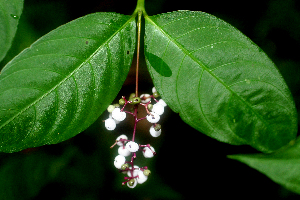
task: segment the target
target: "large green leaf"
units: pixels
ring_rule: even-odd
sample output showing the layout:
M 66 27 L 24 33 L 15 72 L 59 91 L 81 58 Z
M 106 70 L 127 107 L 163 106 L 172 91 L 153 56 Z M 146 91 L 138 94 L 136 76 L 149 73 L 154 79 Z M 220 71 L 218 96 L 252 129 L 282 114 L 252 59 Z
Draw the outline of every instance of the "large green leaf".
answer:
M 218 140 L 233 144 L 248 144 L 259 150 L 268 152 L 275 150 L 286 144 L 295 137 L 297 130 L 297 119 L 295 106 L 289 90 L 282 77 L 272 62 L 261 49 L 235 28 L 218 18 L 202 12 L 179 11 L 150 17 L 145 16 L 145 54 L 149 70 L 155 85 L 162 97 L 168 104 L 173 111 L 178 112 L 184 121 L 196 129 Z
M 0 76 L 0 150 L 6 152 L 12 152 L 31 147 L 60 142 L 72 137 L 90 126 L 115 98 L 127 76 L 132 60 L 135 48 L 135 18 L 114 13 L 96 13 L 80 18 L 58 28 L 36 41 L 30 48 L 26 49 L 5 66 Z
M 282 185 L 288 189 L 299 194 L 300 194 L 300 138 L 293 145 L 293 143 L 275 153 L 271 154 L 263 154 L 241 155 L 231 155 L 227 157 L 237 160 L 244 163 L 266 175 L 270 178 L 275 182 Z
M 0 0 L 0 52 L 0 61 L 4 58 L 7 52 L 10 48 L 17 29 L 17 27 L 23 8 L 23 0 Z

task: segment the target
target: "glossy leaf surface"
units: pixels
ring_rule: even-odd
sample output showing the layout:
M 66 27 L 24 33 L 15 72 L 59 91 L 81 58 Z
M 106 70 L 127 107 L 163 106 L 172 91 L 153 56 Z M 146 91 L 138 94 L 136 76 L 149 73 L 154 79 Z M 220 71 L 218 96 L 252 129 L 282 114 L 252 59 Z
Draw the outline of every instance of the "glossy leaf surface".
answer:
M 294 139 L 297 131 L 297 119 L 295 106 L 289 90 L 282 77 L 272 62 L 261 49 L 235 28 L 218 18 L 202 12 L 179 11 L 145 18 L 145 55 L 150 73 L 156 87 L 163 98 L 174 112 L 178 112 L 184 121 L 196 129 L 217 140 L 233 144 L 248 144 L 259 150 L 267 152 L 274 151 Z M 169 77 L 160 72 L 170 70 Z M 158 60 L 155 56 L 159 57 L 161 61 L 156 67 Z
M 26 49 L 5 66 L 0 76 L 0 150 L 6 152 L 12 152 L 31 147 L 61 142 L 76 135 L 90 126 L 115 98 L 127 76 L 132 60 L 135 47 L 135 18 L 114 13 L 96 13 L 82 17 L 56 29 L 36 41 L 30 48 Z
M 23 0 L 0 0 L 0 61 L 4 58 L 7 52 L 10 48 L 17 29 L 18 24 L 23 8 Z
M 300 194 L 300 140 L 298 139 L 295 144 L 287 146 L 275 153 L 271 154 L 264 154 L 242 155 L 231 155 L 227 157 L 234 159 L 246 164 L 255 169 L 256 169 L 267 176 L 275 182 L 282 185 L 288 189 L 299 194 Z

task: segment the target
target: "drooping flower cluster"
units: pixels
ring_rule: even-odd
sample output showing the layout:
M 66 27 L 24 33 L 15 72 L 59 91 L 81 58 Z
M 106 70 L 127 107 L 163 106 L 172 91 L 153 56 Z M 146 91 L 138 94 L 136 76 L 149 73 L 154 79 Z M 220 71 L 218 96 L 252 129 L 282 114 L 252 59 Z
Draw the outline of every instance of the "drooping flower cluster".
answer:
M 136 97 L 134 93 L 130 95 L 129 100 L 127 100 L 124 96 L 119 100 L 119 104 L 115 105 L 110 105 L 107 109 L 109 113 L 109 118 L 105 120 L 105 127 L 110 131 L 115 129 L 117 125 L 126 118 L 126 114 L 129 114 L 133 116 L 135 121 L 133 133 L 132 140 L 128 140 L 127 136 L 123 134 L 117 137 L 116 141 L 111 147 L 112 149 L 115 145 L 119 145 L 118 152 L 119 155 L 115 157 L 114 162 L 114 166 L 121 172 L 128 175 L 124 179 L 123 185 L 127 184 L 128 188 L 134 188 L 137 184 L 141 184 L 145 182 L 150 174 L 151 173 L 147 166 L 141 167 L 134 165 L 134 161 L 136 158 L 136 152 L 141 150 L 145 158 L 152 158 L 156 153 L 154 148 L 149 144 L 144 145 L 138 144 L 134 141 L 136 132 L 136 124 L 143 119 L 147 119 L 152 125 L 150 128 L 149 132 L 153 137 L 157 137 L 161 135 L 161 125 L 157 123 L 160 119 L 160 117 L 164 112 L 164 108 L 166 104 L 162 99 L 158 100 L 156 98 L 160 97 L 154 87 L 152 90 L 153 94 L 143 94 L 139 97 Z M 144 107 L 147 113 L 146 117 L 137 118 L 137 110 L 139 104 Z M 125 110 L 125 108 L 128 104 L 133 105 L 134 109 L 133 112 Z M 130 161 L 126 161 L 126 157 L 131 156 Z M 152 98 L 155 102 L 155 105 L 151 104 Z

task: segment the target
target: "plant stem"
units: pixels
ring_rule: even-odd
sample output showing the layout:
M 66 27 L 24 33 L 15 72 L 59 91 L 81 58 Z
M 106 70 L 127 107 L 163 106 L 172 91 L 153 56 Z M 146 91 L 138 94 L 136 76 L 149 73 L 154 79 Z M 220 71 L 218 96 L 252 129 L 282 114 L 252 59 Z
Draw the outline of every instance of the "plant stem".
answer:
M 145 10 L 145 5 L 144 1 L 146 0 L 138 0 L 136 8 L 133 14 L 134 16 L 137 12 L 141 11 L 144 15 L 145 16 L 147 16 L 147 14 Z
M 138 33 L 137 38 L 137 53 L 136 70 L 136 83 L 135 96 L 138 97 L 138 79 L 139 65 L 140 49 L 140 45 L 141 29 L 141 21 L 142 11 L 138 11 L 138 15 L 137 28 L 138 28 L 137 35 Z
M 133 132 L 132 141 L 134 141 L 135 137 L 136 130 L 138 121 L 137 115 L 137 111 L 138 107 L 137 105 L 134 105 L 134 128 Z
M 141 34 L 141 30 L 142 18 L 141 20 L 143 13 L 146 17 L 147 15 L 147 14 L 145 10 L 144 3 L 145 0 L 138 0 L 136 8 L 133 14 L 133 16 L 136 16 L 136 14 L 138 15 L 137 24 L 137 51 L 136 70 L 136 81 L 135 96 L 138 97 L 138 84 L 139 66 L 140 50 Z M 134 108 L 134 114 L 133 112 L 134 120 L 134 127 L 132 141 L 134 141 L 135 137 L 136 130 L 137 124 L 139 121 L 139 119 L 137 117 L 137 113 L 138 105 L 135 105 Z

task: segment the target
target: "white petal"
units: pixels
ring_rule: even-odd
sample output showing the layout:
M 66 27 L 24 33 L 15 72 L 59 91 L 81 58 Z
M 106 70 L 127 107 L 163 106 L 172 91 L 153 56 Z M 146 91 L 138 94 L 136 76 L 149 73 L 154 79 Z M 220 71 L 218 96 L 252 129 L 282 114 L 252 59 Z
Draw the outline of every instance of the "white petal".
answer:
M 145 158 L 151 158 L 155 155 L 152 153 L 152 151 L 155 152 L 155 149 L 151 146 L 150 145 L 151 150 L 147 147 L 146 146 L 143 150 L 143 154 Z
M 121 169 L 121 166 L 125 163 L 126 159 L 125 158 L 123 155 L 119 155 L 115 157 L 114 161 L 114 165 L 117 169 Z
M 161 134 L 161 128 L 159 131 L 155 131 L 153 124 L 150 128 L 149 133 L 150 131 L 151 136 L 156 137 L 160 136 Z
M 118 108 L 115 108 L 112 112 L 112 118 L 113 118 L 118 121 L 123 121 L 126 117 L 126 113 L 124 112 L 119 111 L 122 109 Z
M 167 105 L 163 99 L 161 99 L 156 103 L 163 105 L 164 107 L 167 106 Z
M 139 145 L 136 143 L 132 141 L 128 142 L 126 145 L 126 149 L 127 149 L 131 152 L 135 152 L 139 150 Z
M 149 122 L 152 123 L 156 123 L 160 120 L 160 116 L 154 112 L 150 112 L 151 114 L 152 115 L 147 115 L 147 117 L 146 117 Z
M 132 174 L 130 170 L 133 168 L 131 167 L 128 168 L 131 169 L 127 171 L 127 175 L 130 177 L 134 177 L 137 176 L 139 171 L 140 171 L 139 166 L 135 165 L 134 164 L 134 169 Z
M 140 184 L 144 183 L 148 178 L 148 176 L 145 176 L 143 172 L 144 171 L 139 170 L 141 171 L 138 171 L 138 175 L 137 182 Z
M 118 149 L 118 153 L 121 155 L 125 156 L 125 157 L 130 155 L 132 153 L 130 151 L 122 146 L 121 145 Z
M 129 138 L 125 135 L 123 134 L 119 136 L 119 138 L 118 136 L 116 140 L 120 142 L 117 142 L 117 145 L 122 146 L 123 146 L 123 142 L 122 142 L 118 140 L 123 139 L 127 140 Z M 125 144 L 127 141 L 124 142 L 124 143 Z
M 152 96 L 149 94 L 142 94 L 141 96 L 140 94 L 141 102 L 144 103 L 148 103 L 151 99 L 151 98 L 146 98 L 148 97 Z M 143 100 L 144 97 L 147 97 L 145 98 L 147 99 Z
M 107 130 L 114 130 L 116 127 L 116 122 L 111 118 L 109 118 L 105 120 L 105 126 Z
M 152 112 L 154 112 L 159 115 L 162 115 L 164 112 L 164 106 L 161 104 L 157 103 L 153 105 Z
M 155 87 L 154 86 L 152 89 L 152 93 L 158 92 L 157 91 Z

